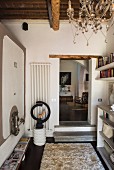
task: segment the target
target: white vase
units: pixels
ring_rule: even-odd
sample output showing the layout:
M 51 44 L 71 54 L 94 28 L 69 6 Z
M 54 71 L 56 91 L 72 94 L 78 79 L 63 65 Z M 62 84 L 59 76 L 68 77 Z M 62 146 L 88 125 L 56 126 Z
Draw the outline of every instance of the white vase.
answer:
M 44 128 L 40 129 L 34 129 L 33 132 L 34 136 L 33 141 L 34 139 L 34 144 L 40 146 L 44 145 L 46 141 L 46 129 Z

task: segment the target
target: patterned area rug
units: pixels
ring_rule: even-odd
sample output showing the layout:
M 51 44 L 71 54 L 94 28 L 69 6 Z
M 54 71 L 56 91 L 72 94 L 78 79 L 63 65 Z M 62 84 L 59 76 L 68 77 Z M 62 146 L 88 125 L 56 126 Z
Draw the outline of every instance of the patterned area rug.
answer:
M 69 144 L 63 143 L 54 144 L 50 143 L 47 143 L 45 146 L 43 156 L 41 163 L 41 167 L 40 170 L 105 170 L 95 151 L 93 147 L 90 143 L 67 143 Z

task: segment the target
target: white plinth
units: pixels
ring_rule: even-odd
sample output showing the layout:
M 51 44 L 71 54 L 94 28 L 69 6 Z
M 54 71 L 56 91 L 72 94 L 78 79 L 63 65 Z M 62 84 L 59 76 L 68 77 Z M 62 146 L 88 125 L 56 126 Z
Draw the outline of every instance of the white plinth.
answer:
M 33 131 L 33 135 L 34 139 L 33 137 L 34 143 L 36 145 L 41 146 L 45 144 L 46 140 L 46 132 L 45 128 L 41 129 L 34 129 Z

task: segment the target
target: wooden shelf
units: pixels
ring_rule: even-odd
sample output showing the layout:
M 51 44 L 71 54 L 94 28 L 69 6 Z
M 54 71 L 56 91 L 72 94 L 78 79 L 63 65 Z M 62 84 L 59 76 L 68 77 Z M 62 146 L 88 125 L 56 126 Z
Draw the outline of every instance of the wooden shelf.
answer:
M 114 164 L 112 164 L 111 159 L 110 161 L 109 155 L 105 149 L 104 147 L 98 147 L 97 149 L 100 154 L 102 157 L 104 161 L 109 169 L 109 170 L 113 170 L 114 168 Z
M 113 143 L 112 139 L 109 138 L 104 135 L 102 131 L 99 132 L 100 134 L 109 145 L 114 151 L 114 141 Z
M 114 77 L 109 77 L 105 78 L 96 78 L 96 80 L 107 81 L 114 81 Z
M 98 68 L 96 68 L 96 71 L 102 71 L 110 69 L 113 69 L 114 67 L 114 62 L 107 64 Z M 100 74 L 99 77 L 96 77 L 96 80 L 107 81 L 114 81 L 114 77 L 112 77 L 100 78 Z
M 101 71 L 106 70 L 112 68 L 114 68 L 114 62 L 113 62 L 111 63 L 110 63 L 101 67 L 95 69 L 98 71 Z
M 3 169 L 7 169 L 12 170 L 10 169 L 17 170 L 18 170 L 22 160 L 25 158 L 25 153 L 27 149 L 28 145 L 30 141 L 30 138 L 24 137 L 23 136 L 17 144 L 10 156 L 9 156 L 3 164 L 1 168 L 0 169 L 2 168 Z M 15 163 L 12 162 L 15 161 Z
M 114 122 L 111 122 L 109 119 L 105 118 L 103 117 L 105 116 L 100 116 L 100 117 L 103 121 L 104 122 L 108 124 L 108 125 L 114 129 Z
M 111 111 L 111 106 L 109 105 L 104 105 L 106 106 L 102 105 L 98 105 L 98 109 L 99 108 L 104 111 L 108 113 L 109 114 L 114 117 L 114 111 Z
M 113 170 L 114 168 L 114 166 L 111 161 L 109 155 L 108 151 L 106 150 L 104 146 L 105 146 L 104 142 L 106 141 L 109 146 L 112 150 L 113 152 L 114 150 L 114 136 L 111 138 L 106 137 L 102 130 L 103 128 L 103 123 L 105 123 L 112 128 L 113 131 L 114 129 L 114 122 L 111 121 L 111 118 L 109 121 L 109 119 L 104 117 L 104 112 L 106 112 L 107 113 L 109 117 L 111 116 L 114 117 L 114 111 L 111 111 L 111 106 L 106 106 L 106 105 L 104 106 L 98 106 L 98 111 L 97 128 L 97 147 L 98 151 L 106 164 L 109 169 L 109 170 Z M 112 69 L 114 68 L 114 62 L 113 62 L 111 63 L 110 63 L 106 65 L 100 67 L 95 70 L 97 71 L 101 71 L 105 70 Z M 114 77 L 112 77 L 100 78 L 100 72 L 98 77 L 96 77 L 96 80 L 105 81 L 114 81 Z M 105 74 L 105 71 L 104 72 Z

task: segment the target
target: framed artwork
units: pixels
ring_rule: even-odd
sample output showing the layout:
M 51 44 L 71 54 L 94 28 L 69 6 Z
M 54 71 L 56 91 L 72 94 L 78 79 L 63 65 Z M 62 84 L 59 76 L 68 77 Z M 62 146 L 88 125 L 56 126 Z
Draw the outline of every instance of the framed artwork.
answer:
M 59 84 L 62 85 L 71 85 L 71 72 L 60 72 L 60 79 Z

